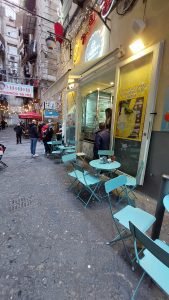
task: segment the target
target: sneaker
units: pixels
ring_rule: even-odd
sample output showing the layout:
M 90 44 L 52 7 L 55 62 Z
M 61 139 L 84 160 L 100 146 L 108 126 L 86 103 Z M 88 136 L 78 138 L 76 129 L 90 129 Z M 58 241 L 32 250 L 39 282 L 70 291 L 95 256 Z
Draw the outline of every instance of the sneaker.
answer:
M 38 157 L 40 155 L 36 154 L 35 153 L 34 157 Z

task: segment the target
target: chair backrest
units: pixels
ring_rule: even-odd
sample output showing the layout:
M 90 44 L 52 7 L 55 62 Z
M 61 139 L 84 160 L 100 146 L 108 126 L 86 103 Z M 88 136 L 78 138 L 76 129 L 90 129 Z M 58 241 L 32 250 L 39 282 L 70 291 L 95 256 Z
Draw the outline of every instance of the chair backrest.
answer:
M 73 165 L 75 172 L 78 171 L 82 173 L 83 175 L 85 171 L 83 168 L 84 167 L 82 167 L 76 163 L 74 162 L 73 161 Z
M 151 239 L 137 228 L 133 223 L 129 222 L 130 230 L 135 240 L 135 252 L 138 262 L 140 261 L 139 256 L 136 245 L 136 240 L 140 241 L 145 248 L 146 249 L 150 251 L 154 256 L 169 268 L 169 253 L 167 252 L 159 246 Z
M 144 166 L 144 161 L 142 160 L 138 169 L 136 177 L 136 183 L 138 186 L 139 182 Z
M 105 182 L 105 189 L 107 194 L 108 194 L 112 191 L 126 184 L 127 180 L 127 177 L 124 175 L 119 175 L 118 177 L 108 180 L 110 181 Z
M 68 140 L 67 139 L 67 144 L 70 145 L 76 146 L 75 145 L 78 143 L 74 140 L 70 140 L 72 139 Z
M 114 154 L 114 150 L 98 150 L 98 153 L 99 157 L 102 156 L 113 156 Z
M 72 154 L 63 155 L 62 158 L 63 163 L 71 162 L 76 160 L 76 153 L 70 153 Z
M 165 208 L 169 213 L 169 194 L 165 196 L 163 200 L 163 203 Z

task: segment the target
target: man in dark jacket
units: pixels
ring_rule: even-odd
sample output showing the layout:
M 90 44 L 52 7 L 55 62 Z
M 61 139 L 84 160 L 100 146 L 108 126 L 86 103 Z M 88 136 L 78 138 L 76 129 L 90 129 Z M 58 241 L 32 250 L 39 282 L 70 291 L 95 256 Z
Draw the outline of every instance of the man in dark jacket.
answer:
M 36 157 L 39 155 L 37 154 L 36 153 L 36 147 L 38 139 L 38 132 L 36 124 L 36 120 L 32 120 L 32 124 L 30 126 L 29 133 L 30 131 L 31 147 L 31 151 L 32 157 Z
M 50 122 L 47 126 L 46 130 L 43 132 L 43 136 L 42 137 L 45 149 L 45 154 L 48 156 L 51 152 L 51 148 L 49 144 L 48 146 L 48 142 L 52 140 L 53 135 L 54 131 L 52 127 L 52 125 Z M 42 128 L 45 128 L 46 124 L 45 126 Z
M 94 159 L 99 159 L 98 150 L 109 150 L 110 142 L 110 133 L 109 129 L 106 128 L 105 123 L 100 123 L 99 125 L 99 129 L 95 134 L 94 147 L 93 149 Z
M 22 141 L 21 140 L 23 131 L 21 126 L 19 122 L 17 125 L 17 126 L 14 127 L 14 131 L 16 132 L 16 143 L 19 144 L 20 143 L 21 145 Z

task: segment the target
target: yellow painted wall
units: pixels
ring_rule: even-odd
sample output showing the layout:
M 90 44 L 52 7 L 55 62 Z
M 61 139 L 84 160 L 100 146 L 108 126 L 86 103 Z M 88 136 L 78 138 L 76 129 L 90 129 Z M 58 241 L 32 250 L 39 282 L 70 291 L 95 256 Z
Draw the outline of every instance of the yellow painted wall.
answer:
M 169 87 L 169 0 L 148 0 L 147 3 L 146 14 L 145 18 L 147 25 L 145 29 L 141 34 L 137 35 L 132 29 L 132 24 L 134 19 L 142 19 L 144 12 L 144 5 L 142 0 L 138 0 L 136 4 L 130 12 L 123 16 L 119 16 L 115 11 L 112 12 L 111 17 L 111 48 L 112 50 L 121 45 L 125 48 L 125 58 L 129 57 L 132 55 L 131 51 L 128 46 L 136 39 L 141 38 L 145 44 L 146 48 L 162 40 L 165 40 L 164 52 L 162 61 L 160 78 L 158 92 L 157 97 L 156 110 L 157 114 L 154 120 L 153 130 L 160 130 L 163 110 L 165 92 L 167 87 Z

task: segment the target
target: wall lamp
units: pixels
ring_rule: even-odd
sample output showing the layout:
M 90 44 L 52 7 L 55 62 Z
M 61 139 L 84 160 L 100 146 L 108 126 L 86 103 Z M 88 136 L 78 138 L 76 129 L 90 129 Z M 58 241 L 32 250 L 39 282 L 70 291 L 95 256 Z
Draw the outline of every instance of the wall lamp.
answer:
M 46 38 L 46 45 L 48 49 L 53 50 L 56 44 L 56 42 L 55 38 L 59 38 L 61 41 L 65 41 L 69 44 L 70 58 L 71 60 L 72 56 L 72 48 L 71 41 L 68 39 L 62 36 L 49 31 L 47 31 L 49 34 L 48 38 Z

